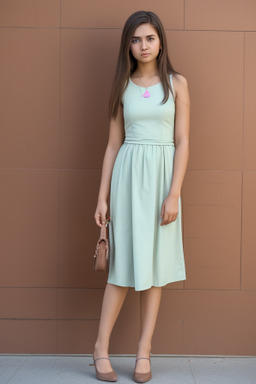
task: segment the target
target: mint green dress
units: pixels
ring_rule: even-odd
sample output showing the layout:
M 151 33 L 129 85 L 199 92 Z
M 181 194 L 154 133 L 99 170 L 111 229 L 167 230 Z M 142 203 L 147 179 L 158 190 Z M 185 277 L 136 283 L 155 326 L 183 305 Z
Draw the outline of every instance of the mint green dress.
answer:
M 137 85 L 130 80 L 122 98 L 124 119 L 125 139 L 119 150 L 114 163 L 111 180 L 110 193 L 109 253 L 109 265 L 108 282 L 115 285 L 133 287 L 137 291 L 146 290 L 153 286 L 163 286 L 169 283 L 186 279 L 183 246 L 181 200 L 179 196 L 179 210 L 177 218 L 174 222 L 161 226 L 161 207 L 170 190 L 172 180 L 175 150 L 174 141 L 174 128 L 175 104 L 171 92 L 168 100 L 165 104 L 161 104 L 164 94 L 162 84 L 159 83 L 148 88 L 151 96 L 147 98 L 142 97 L 146 89 Z M 171 85 L 173 90 L 172 74 L 170 75 Z

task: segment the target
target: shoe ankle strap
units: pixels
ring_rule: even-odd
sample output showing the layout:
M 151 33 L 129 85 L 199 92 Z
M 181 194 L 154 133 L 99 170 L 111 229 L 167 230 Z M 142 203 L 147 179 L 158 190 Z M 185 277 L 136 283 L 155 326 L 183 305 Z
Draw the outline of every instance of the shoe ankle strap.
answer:
M 106 359 L 111 360 L 109 358 L 105 357 L 100 357 L 93 360 L 96 361 L 100 359 Z
M 136 361 L 140 359 L 146 359 L 150 361 L 150 358 L 144 357 L 138 357 L 140 358 L 136 358 Z

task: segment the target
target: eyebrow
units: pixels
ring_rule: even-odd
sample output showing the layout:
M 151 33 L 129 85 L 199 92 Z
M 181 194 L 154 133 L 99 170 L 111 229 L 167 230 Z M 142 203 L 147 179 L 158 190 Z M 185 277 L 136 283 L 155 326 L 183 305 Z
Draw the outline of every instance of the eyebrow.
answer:
M 157 36 L 154 34 L 150 34 L 150 35 L 145 36 L 148 37 Z M 131 38 L 139 38 L 142 36 L 134 36 Z

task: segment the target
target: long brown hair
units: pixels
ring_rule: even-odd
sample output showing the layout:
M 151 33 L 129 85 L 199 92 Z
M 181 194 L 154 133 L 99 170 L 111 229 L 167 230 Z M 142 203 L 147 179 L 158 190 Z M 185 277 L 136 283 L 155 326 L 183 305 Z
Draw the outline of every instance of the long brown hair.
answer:
M 168 76 L 172 73 L 176 74 L 180 72 L 175 71 L 168 56 L 168 52 L 166 35 L 162 24 L 159 18 L 155 13 L 148 11 L 137 11 L 128 18 L 123 29 L 121 39 L 118 60 L 116 70 L 113 82 L 109 105 L 109 117 L 117 117 L 118 109 L 122 99 L 123 94 L 128 84 L 130 75 L 137 69 L 137 61 L 133 56 L 130 49 L 131 40 L 137 27 L 144 23 L 149 23 L 154 27 L 160 40 L 161 49 L 157 57 L 157 62 L 160 78 L 164 91 L 164 97 L 161 103 L 165 103 L 169 97 L 169 89 L 174 97 L 170 82 L 170 77 Z

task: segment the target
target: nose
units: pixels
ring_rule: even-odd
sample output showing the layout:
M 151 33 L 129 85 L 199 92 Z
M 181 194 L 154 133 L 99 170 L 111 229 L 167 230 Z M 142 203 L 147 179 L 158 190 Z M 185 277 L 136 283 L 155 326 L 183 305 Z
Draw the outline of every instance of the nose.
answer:
M 141 46 L 141 50 L 143 50 L 147 49 L 147 41 L 144 39 L 142 39 Z

